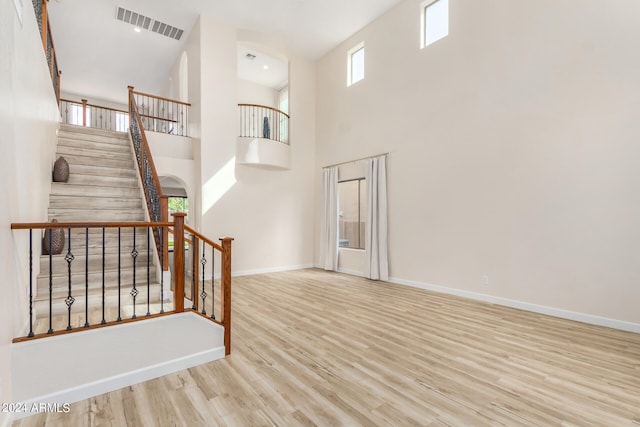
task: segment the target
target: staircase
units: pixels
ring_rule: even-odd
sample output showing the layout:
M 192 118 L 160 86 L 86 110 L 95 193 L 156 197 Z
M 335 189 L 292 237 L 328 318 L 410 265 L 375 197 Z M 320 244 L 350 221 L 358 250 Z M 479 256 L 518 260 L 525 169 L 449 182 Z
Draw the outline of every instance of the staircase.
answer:
M 63 124 L 59 132 L 56 158 L 63 156 L 69 164 L 70 173 L 68 183 L 52 183 L 48 213 L 49 220 L 56 219 L 60 222 L 116 222 L 145 221 L 145 206 L 134 156 L 128 134 Z M 154 264 L 154 244 L 153 237 L 146 228 L 134 229 L 122 229 L 118 240 L 118 229 L 108 227 L 104 232 L 104 250 L 102 230 L 98 229 L 71 229 L 71 252 L 74 258 L 71 264 L 71 284 L 74 301 L 71 311 L 84 313 L 85 297 L 87 288 L 90 307 L 101 307 L 103 284 L 107 304 L 118 304 L 118 280 L 122 289 L 120 293 L 123 306 L 132 305 L 133 299 L 129 293 L 133 289 L 134 267 L 132 252 L 135 244 L 136 287 L 139 293 L 136 299 L 138 303 L 147 302 L 147 270 L 149 270 L 151 296 L 157 300 L 160 293 L 157 277 L 159 272 Z M 48 316 L 49 288 L 51 283 L 53 298 L 53 314 L 67 313 L 65 301 L 69 288 L 69 272 L 67 260 L 69 233 L 65 229 L 65 245 L 62 253 L 51 257 L 52 276 L 49 278 L 49 255 L 41 255 L 40 260 L 40 273 L 37 278 L 36 317 Z

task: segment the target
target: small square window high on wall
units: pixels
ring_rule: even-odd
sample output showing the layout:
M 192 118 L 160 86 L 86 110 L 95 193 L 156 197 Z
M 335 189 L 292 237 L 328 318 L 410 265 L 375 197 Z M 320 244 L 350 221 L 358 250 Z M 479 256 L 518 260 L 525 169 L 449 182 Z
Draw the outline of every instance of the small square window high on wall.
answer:
M 429 0 L 421 3 L 421 49 L 447 36 L 449 32 L 449 0 Z
M 361 42 L 353 48 L 348 51 L 347 62 L 347 87 L 363 79 L 364 77 L 364 66 L 365 68 L 364 57 L 365 53 L 364 46 L 364 42 Z

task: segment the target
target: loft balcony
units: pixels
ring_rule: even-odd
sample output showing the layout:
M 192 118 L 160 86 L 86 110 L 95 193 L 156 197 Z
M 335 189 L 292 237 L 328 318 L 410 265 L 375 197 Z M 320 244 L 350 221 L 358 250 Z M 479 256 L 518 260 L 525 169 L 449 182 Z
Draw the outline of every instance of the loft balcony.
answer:
M 277 109 L 268 106 L 251 104 L 238 104 L 239 118 L 239 135 L 237 140 L 236 157 L 236 163 L 280 169 L 291 169 L 291 154 L 289 140 L 289 115 Z

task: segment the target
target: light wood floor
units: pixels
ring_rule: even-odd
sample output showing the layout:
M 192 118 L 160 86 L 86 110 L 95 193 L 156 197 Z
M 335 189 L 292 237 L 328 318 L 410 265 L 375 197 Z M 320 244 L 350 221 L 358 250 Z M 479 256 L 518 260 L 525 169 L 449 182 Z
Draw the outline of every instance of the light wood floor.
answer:
M 416 289 L 315 270 L 301 271 L 235 278 L 233 292 L 233 348 L 231 357 L 73 404 L 69 414 L 42 414 L 13 423 L 17 426 L 333 426 L 539 426 L 558 425 L 595 426 L 640 426 L 640 335 L 573 322 Z

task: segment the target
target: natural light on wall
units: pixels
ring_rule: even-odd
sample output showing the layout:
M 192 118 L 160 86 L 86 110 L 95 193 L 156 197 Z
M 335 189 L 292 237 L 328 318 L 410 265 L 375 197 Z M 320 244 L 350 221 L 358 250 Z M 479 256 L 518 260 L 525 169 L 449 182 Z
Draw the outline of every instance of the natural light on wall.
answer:
M 233 186 L 236 182 L 235 175 L 235 166 L 236 160 L 234 156 L 212 177 L 203 185 L 202 190 L 203 198 L 202 215 L 206 214 Z
M 449 32 L 449 4 L 448 0 L 429 0 L 421 4 L 421 26 L 422 30 L 421 45 L 421 49 L 447 36 Z

